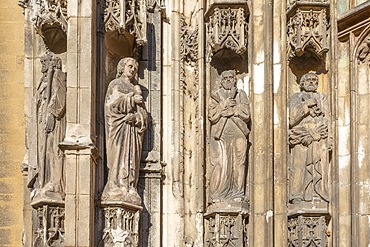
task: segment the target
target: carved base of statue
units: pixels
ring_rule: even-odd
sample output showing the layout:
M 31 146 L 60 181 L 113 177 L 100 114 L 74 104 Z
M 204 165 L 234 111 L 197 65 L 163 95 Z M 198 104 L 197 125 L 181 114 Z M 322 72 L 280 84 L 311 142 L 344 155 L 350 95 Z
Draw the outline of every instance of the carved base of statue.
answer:
M 294 247 L 317 246 L 322 247 L 326 247 L 328 243 L 328 237 L 331 233 L 327 230 L 330 219 L 330 215 L 316 214 L 316 215 L 312 212 L 308 213 L 305 213 L 288 216 L 288 246 Z
M 34 206 L 35 210 L 33 214 L 34 221 L 36 224 L 35 229 L 33 229 L 34 234 L 33 239 L 33 247 L 58 246 L 60 247 L 64 246 L 65 231 L 64 227 L 65 215 L 65 210 L 64 205 L 44 205 L 38 204 L 38 206 Z
M 310 201 L 309 202 L 303 201 L 298 202 L 294 204 L 289 204 L 288 207 L 288 214 L 290 215 L 294 215 L 303 213 L 322 214 L 326 215 L 329 211 L 328 210 L 329 203 L 325 201 L 323 201 L 318 198 L 316 200 Z
M 35 189 L 32 191 L 31 196 L 31 204 L 32 206 L 36 206 L 40 204 L 64 204 L 64 201 L 65 195 L 60 188 L 60 184 L 55 184 L 52 182 L 47 183 L 43 188 Z
M 123 187 L 120 187 L 111 182 L 108 182 L 104 189 L 103 193 L 102 194 L 101 200 L 105 202 L 124 202 L 131 203 L 137 205 L 141 205 L 141 198 L 138 194 L 135 188 L 131 187 L 132 188 L 127 189 Z
M 211 205 L 207 208 L 207 212 L 204 216 L 205 220 L 205 246 L 220 247 L 233 246 L 248 247 L 248 232 L 247 232 L 249 220 L 249 204 L 246 202 L 219 202 Z
M 331 218 L 328 210 L 329 203 L 315 196 L 312 201 L 293 201 L 294 203 L 288 205 L 288 246 L 294 247 L 315 246 L 326 247 L 328 234 L 327 227 Z
M 101 205 L 102 206 L 105 219 L 105 227 L 103 233 L 102 242 L 101 246 L 108 247 L 137 247 L 139 242 L 139 226 L 140 214 L 143 208 L 134 204 L 126 203 L 108 202 L 104 201 Z

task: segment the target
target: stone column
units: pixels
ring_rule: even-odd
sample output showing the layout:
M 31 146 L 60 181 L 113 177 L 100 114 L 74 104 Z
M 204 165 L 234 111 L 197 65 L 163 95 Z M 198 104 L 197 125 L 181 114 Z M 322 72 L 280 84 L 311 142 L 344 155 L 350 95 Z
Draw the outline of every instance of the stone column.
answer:
M 273 246 L 274 205 L 273 200 L 274 177 L 273 174 L 274 149 L 273 144 L 274 140 L 273 131 L 273 83 L 273 36 L 274 32 L 272 19 L 273 17 L 272 4 L 268 1 L 251 1 L 251 22 L 249 27 L 251 32 L 249 41 L 251 85 L 251 106 L 252 122 L 251 141 L 253 144 L 250 151 L 251 155 L 250 160 L 251 164 L 251 178 L 250 182 L 251 190 L 251 210 L 250 225 L 252 225 L 250 241 L 250 246 Z
M 96 78 L 95 76 L 96 72 L 95 66 L 96 58 L 96 18 L 95 14 L 96 10 L 95 1 L 88 0 L 68 1 L 68 21 L 67 44 L 67 122 L 66 136 L 64 141 L 61 145 L 65 153 L 66 165 L 66 195 L 65 246 L 95 246 L 94 239 L 94 211 L 95 189 L 94 185 L 96 160 L 96 149 L 94 144 L 95 124 L 93 120 L 95 116 L 95 93 L 94 93 Z

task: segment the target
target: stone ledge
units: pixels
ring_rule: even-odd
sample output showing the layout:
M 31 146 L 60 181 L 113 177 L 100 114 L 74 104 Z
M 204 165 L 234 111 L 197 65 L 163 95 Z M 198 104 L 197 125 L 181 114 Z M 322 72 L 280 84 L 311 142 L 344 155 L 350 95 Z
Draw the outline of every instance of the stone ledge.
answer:
M 359 5 L 352 9 L 340 15 L 339 16 L 337 21 L 338 31 L 338 37 L 340 41 L 344 41 L 349 37 L 349 33 L 352 32 L 357 32 L 355 31 L 361 32 L 359 31 L 368 24 L 370 9 L 370 1 L 368 1 L 364 3 Z

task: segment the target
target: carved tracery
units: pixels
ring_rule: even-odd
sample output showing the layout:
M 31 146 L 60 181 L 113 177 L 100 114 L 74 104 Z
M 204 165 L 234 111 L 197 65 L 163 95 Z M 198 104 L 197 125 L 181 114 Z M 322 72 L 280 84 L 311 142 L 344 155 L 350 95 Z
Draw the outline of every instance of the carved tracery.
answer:
M 144 45 L 147 43 L 146 34 L 147 21 L 146 4 L 146 0 L 106 0 L 105 2 L 106 4 L 104 14 L 105 31 L 107 32 L 116 31 L 120 34 L 127 33 L 135 37 L 138 45 Z
M 180 52 L 181 58 L 180 79 L 182 83 L 183 88 L 187 94 L 191 95 L 191 97 L 195 100 L 197 97 L 198 80 L 199 70 L 197 65 L 198 57 L 198 26 L 193 30 L 189 27 L 185 21 L 184 16 L 181 20 Z M 190 66 L 194 72 L 194 79 L 192 85 L 188 85 L 186 78 L 186 71 L 185 67 L 189 67 Z
M 67 8 L 68 0 L 20 0 L 19 5 L 24 8 L 29 8 L 30 10 L 31 20 L 35 27 L 38 32 L 42 33 L 42 26 L 46 24 L 51 25 L 57 24 L 65 33 L 67 30 Z
M 302 56 L 305 52 L 309 51 L 319 58 L 322 59 L 329 49 L 328 41 L 329 17 L 329 2 L 325 0 L 312 1 L 314 0 L 302 1 L 296 0 L 288 2 L 287 19 L 287 31 L 288 29 L 287 38 L 289 59 Z
M 225 8 L 224 5 L 218 5 L 209 10 L 206 16 L 206 28 L 208 44 L 208 48 L 209 56 L 216 53 L 222 49 L 229 49 L 240 55 L 244 54 L 247 49 L 248 37 L 248 13 L 246 5 L 228 5 L 229 7 Z
M 66 35 L 68 27 L 67 18 L 67 10 L 68 0 L 21 0 L 17 3 L 23 8 L 29 11 L 29 20 L 33 25 L 38 34 L 42 37 L 48 49 L 54 53 L 59 54 L 65 52 L 67 48 L 67 39 Z

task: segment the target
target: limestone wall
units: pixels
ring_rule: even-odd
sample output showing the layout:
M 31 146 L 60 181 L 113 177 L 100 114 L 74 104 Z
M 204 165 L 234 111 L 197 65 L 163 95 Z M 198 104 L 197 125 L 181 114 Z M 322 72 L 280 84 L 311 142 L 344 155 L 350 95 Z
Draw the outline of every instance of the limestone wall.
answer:
M 0 1 L 0 87 L 0 180 L 0 246 L 21 246 L 22 234 L 23 179 L 20 169 L 24 153 L 24 130 L 25 126 L 24 109 L 23 61 L 24 57 L 23 53 L 24 47 L 24 27 L 23 22 L 24 18 L 17 4 L 17 0 Z

